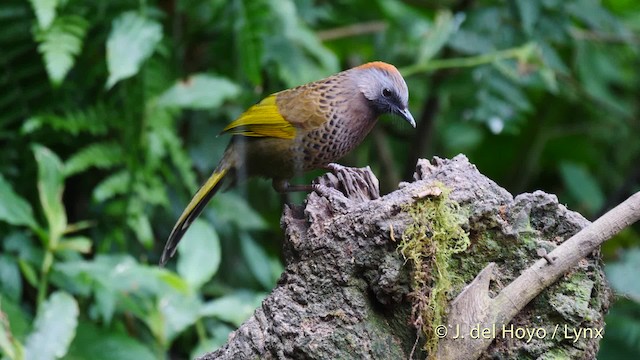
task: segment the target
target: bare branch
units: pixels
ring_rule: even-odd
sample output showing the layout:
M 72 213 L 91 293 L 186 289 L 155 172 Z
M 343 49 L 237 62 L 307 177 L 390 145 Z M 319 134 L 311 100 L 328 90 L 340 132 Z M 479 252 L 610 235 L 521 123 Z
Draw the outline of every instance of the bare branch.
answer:
M 452 302 L 447 328 L 456 328 L 462 333 L 468 333 L 478 324 L 484 328 L 502 328 L 535 297 L 578 264 L 580 260 L 595 250 L 605 241 L 611 238 L 623 229 L 640 219 L 640 192 L 638 192 L 550 252 L 547 256 L 552 262 L 545 259 L 538 260 L 505 288 L 493 300 L 489 296 L 489 275 L 493 270 L 496 264 L 490 263 L 463 292 Z M 484 337 L 480 336 L 476 338 L 468 337 L 461 339 L 446 337 L 440 342 L 437 359 L 476 360 L 494 339 L 490 336 Z

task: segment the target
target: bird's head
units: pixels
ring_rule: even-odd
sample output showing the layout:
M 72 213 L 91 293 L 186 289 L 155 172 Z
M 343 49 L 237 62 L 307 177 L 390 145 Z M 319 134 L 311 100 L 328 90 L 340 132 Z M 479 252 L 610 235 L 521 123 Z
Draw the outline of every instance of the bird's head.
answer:
M 415 128 L 416 123 L 408 108 L 408 88 L 403 78 L 397 69 L 392 65 L 382 62 L 372 62 L 360 66 L 356 68 L 357 74 L 358 87 L 363 94 L 370 102 L 374 109 L 381 114 L 389 113 L 399 115 Z

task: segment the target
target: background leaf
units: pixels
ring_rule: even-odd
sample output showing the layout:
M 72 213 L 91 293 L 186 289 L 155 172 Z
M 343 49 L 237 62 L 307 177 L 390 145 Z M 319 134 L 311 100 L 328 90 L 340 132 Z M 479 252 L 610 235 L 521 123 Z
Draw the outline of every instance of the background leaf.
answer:
M 120 331 L 116 331 L 106 328 L 101 328 L 91 323 L 81 321 L 78 327 L 77 335 L 71 345 L 65 359 L 70 360 L 83 360 L 87 359 L 100 360 L 110 360 L 114 359 L 125 360 L 152 360 L 157 358 L 153 352 L 144 344 L 136 340 L 127 333 Z
M 92 144 L 78 151 L 65 162 L 64 167 L 64 172 L 67 177 L 84 171 L 91 168 L 108 169 L 123 164 L 123 158 L 122 147 L 118 144 L 112 142 L 110 143 L 100 143 Z
M 212 200 L 212 208 L 216 210 L 216 216 L 220 222 L 231 223 L 244 230 L 256 230 L 265 229 L 267 224 L 260 214 L 255 211 L 247 202 L 247 200 L 233 193 L 219 193 Z M 242 216 L 238 216 L 238 214 L 242 214 Z
M 74 64 L 76 56 L 80 53 L 85 35 L 88 27 L 88 22 L 81 16 L 66 16 L 58 17 L 50 27 L 37 30 L 37 39 L 40 43 L 38 50 L 43 56 L 48 74 L 51 81 L 56 86 L 61 84 L 67 74 Z
M 32 6 L 37 18 L 39 27 L 42 29 L 46 29 L 49 27 L 56 17 L 56 8 L 58 4 L 58 0 L 29 0 Z
M 198 319 L 201 312 L 202 305 L 200 300 L 192 294 L 188 295 L 175 293 L 165 293 L 159 300 L 159 310 L 162 321 L 162 337 L 168 344 L 177 336 L 189 326 L 195 323 Z
M 450 11 L 444 10 L 439 12 L 438 13 L 434 23 L 431 28 L 426 34 L 420 47 L 417 62 L 420 63 L 424 63 L 434 57 L 445 45 L 453 34 L 458 31 L 460 25 L 464 20 L 464 16 L 460 14 L 453 15 Z
M 224 100 L 232 98 L 236 96 L 240 93 L 240 88 L 228 79 L 216 76 L 204 74 L 195 74 L 183 81 L 178 82 L 160 96 L 157 103 L 161 106 L 170 107 L 177 107 L 189 109 L 213 109 L 219 107 Z
M 33 216 L 33 212 L 30 204 L 17 194 L 14 191 L 10 183 L 7 182 L 4 177 L 0 173 L 0 220 L 5 221 L 13 225 L 26 225 L 33 229 L 37 228 L 37 224 Z
M 255 293 L 244 291 L 239 291 L 211 301 L 205 304 L 201 309 L 201 316 L 212 316 L 235 325 L 238 326 L 248 318 L 254 311 L 264 298 L 265 294 L 259 293 Z
M 235 33 L 239 40 L 236 50 L 237 51 L 243 74 L 255 85 L 261 84 L 262 80 L 261 68 L 263 59 L 264 49 L 264 34 L 268 31 L 269 15 L 269 6 L 267 1 L 261 0 L 237 0 L 233 2 L 236 21 L 234 28 Z
M 540 14 L 541 2 L 535 1 L 519 0 L 515 0 L 515 4 L 517 8 L 522 27 L 527 34 L 531 34 Z
M 49 224 L 50 238 L 55 239 L 61 236 L 67 224 L 66 213 L 62 201 L 62 197 L 64 185 L 63 165 L 59 158 L 50 150 L 45 147 L 38 145 L 34 145 L 33 149 L 38 167 L 38 190 L 42 207 Z
M 42 305 L 35 320 L 34 331 L 28 337 L 25 344 L 25 359 L 40 359 L 45 360 L 62 358 L 67 352 L 69 345 L 75 336 L 79 311 L 77 302 L 73 297 L 64 292 L 55 292 Z
M 153 20 L 144 17 L 134 12 L 126 12 L 114 20 L 107 42 L 107 61 L 109 76 L 106 86 L 109 89 L 119 81 L 130 77 L 136 74 L 139 70 L 141 65 L 153 52 L 156 46 L 160 41 L 162 37 L 162 28 L 160 24 Z
M 634 276 L 630 276 L 630 274 L 636 274 L 640 273 L 640 248 L 633 248 L 623 252 L 620 260 L 609 264 L 606 264 L 605 269 L 609 282 L 616 292 L 627 296 L 640 302 L 640 284 Z
M 5 254 L 0 254 L 0 293 L 17 302 L 21 297 L 23 288 L 18 263 L 15 258 Z
M 262 247 L 258 246 L 251 236 L 244 231 L 241 235 L 241 247 L 243 255 L 252 273 L 262 286 L 266 289 L 272 288 L 275 284 L 277 278 L 274 278 L 271 268 L 271 262 L 269 257 Z
M 221 250 L 218 235 L 212 226 L 203 220 L 195 220 L 183 238 L 178 249 L 177 268 L 178 274 L 188 282 L 193 289 L 198 289 L 216 273 L 220 264 L 221 256 Z
M 578 202 L 581 206 L 585 207 L 587 211 L 592 214 L 602 207 L 604 200 L 604 196 L 600 187 L 592 175 L 588 172 L 586 168 L 577 164 L 571 163 L 564 163 L 560 165 L 560 172 L 563 178 L 563 180 L 571 194 Z

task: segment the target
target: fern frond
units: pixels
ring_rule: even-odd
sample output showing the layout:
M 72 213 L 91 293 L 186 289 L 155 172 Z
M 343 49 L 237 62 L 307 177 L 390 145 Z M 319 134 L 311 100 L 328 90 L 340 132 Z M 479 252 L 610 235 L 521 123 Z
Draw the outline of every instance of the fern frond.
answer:
M 112 198 L 118 195 L 126 194 L 129 189 L 130 181 L 131 177 L 129 172 L 127 170 L 123 170 L 113 174 L 105 179 L 94 189 L 93 193 L 93 197 L 95 201 L 99 202 L 103 202 Z
M 38 22 L 39 28 L 43 29 L 47 29 L 53 22 L 56 17 L 57 12 L 58 0 L 30 0 L 30 2 L 36 15 Z
M 108 169 L 123 164 L 124 160 L 122 146 L 116 143 L 108 143 L 98 143 L 90 145 L 82 149 L 73 155 L 66 161 L 64 170 L 67 177 L 84 171 L 93 167 L 101 169 Z
M 36 39 L 40 44 L 37 49 L 44 56 L 45 65 L 51 81 L 54 86 L 60 85 L 75 62 L 75 58 L 80 52 L 89 23 L 82 17 L 73 15 L 69 15 L 56 18 L 51 26 L 44 30 L 39 28 L 36 32 Z
M 75 136 L 81 133 L 87 133 L 93 135 L 103 135 L 107 133 L 110 127 L 110 119 L 118 115 L 114 111 L 101 102 L 94 106 L 81 110 L 69 111 L 62 115 L 47 114 L 31 117 L 23 125 L 21 131 L 24 134 L 32 133 L 45 126 L 50 127 L 55 130 L 70 134 Z

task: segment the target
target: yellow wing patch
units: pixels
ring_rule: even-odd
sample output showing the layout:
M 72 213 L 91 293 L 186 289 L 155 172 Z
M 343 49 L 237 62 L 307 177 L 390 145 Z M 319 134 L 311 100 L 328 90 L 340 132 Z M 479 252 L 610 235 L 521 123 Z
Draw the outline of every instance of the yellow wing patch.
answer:
M 293 125 L 285 119 L 279 111 L 276 102 L 276 98 L 277 94 L 272 94 L 247 110 L 237 119 L 224 128 L 222 132 L 237 135 L 256 137 L 272 137 L 288 139 L 294 139 L 296 131 Z

